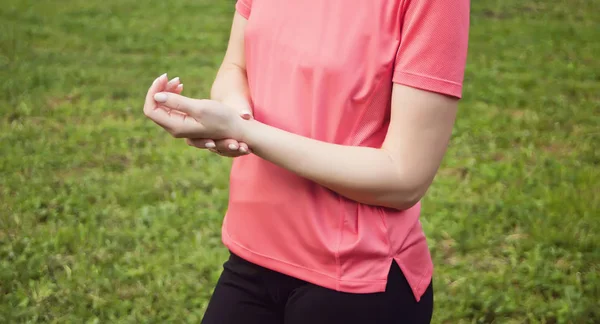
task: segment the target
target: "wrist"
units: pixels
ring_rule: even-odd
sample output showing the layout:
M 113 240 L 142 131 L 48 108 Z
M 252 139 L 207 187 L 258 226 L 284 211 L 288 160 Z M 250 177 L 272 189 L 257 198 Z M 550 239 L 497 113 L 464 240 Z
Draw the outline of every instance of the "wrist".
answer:
M 245 142 L 248 146 L 252 146 L 256 144 L 256 135 L 259 130 L 261 123 L 258 121 L 252 118 L 248 120 L 240 118 L 240 142 Z

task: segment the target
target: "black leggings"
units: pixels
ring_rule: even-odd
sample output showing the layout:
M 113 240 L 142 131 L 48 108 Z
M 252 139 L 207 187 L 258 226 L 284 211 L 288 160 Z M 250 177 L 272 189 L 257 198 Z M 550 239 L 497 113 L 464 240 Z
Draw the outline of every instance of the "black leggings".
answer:
M 402 272 L 396 263 L 392 262 L 385 293 L 351 294 L 324 288 L 253 264 L 231 253 L 230 259 L 224 265 L 224 270 L 217 284 L 202 322 L 204 324 L 339 324 L 389 324 L 394 323 L 421 324 L 430 323 L 433 309 L 433 287 L 429 286 L 419 302 L 417 302 Z

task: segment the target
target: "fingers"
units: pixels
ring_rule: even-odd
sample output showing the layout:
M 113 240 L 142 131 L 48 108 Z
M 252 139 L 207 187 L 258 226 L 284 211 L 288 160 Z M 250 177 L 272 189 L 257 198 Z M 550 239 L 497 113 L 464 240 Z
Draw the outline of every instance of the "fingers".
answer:
M 167 84 L 164 91 L 167 92 L 177 93 L 177 90 L 181 84 L 180 79 L 179 77 L 175 77 L 167 83 Z
M 159 92 L 164 91 L 169 80 L 168 81 L 168 77 L 167 73 L 165 73 L 159 77 L 157 83 L 157 92 Z
M 176 138 L 188 138 L 195 137 L 202 133 L 205 129 L 203 125 L 199 123 L 196 119 L 175 110 L 171 111 L 170 108 L 155 104 L 155 106 L 145 111 L 146 116 L 167 131 Z
M 241 143 L 235 140 L 231 139 L 226 139 L 224 140 L 219 140 L 215 142 L 217 151 L 222 153 L 235 154 L 242 153 L 240 154 L 245 154 L 249 153 L 248 145 L 245 143 Z
M 234 157 L 246 155 L 250 152 L 246 143 L 239 143 L 238 141 L 231 139 L 225 139 L 223 140 L 219 140 L 215 141 L 216 147 L 215 149 L 221 156 Z
M 178 76 L 177 78 L 171 80 L 167 86 L 167 89 L 165 89 L 165 92 L 169 92 L 177 94 L 181 94 L 183 90 L 183 85 L 184 84 L 180 83 Z
M 186 139 L 187 144 L 201 149 L 207 149 L 212 152 L 227 157 L 235 157 L 247 155 L 250 151 L 246 143 L 239 143 L 232 139 L 221 140 L 215 141 L 208 139 Z
M 182 112 L 188 115 L 195 115 L 203 106 L 209 102 L 208 100 L 199 100 L 193 99 L 177 94 L 165 92 L 161 92 L 154 94 L 153 99 L 160 104 L 168 109 L 172 109 L 176 111 Z
M 145 100 L 144 109 L 144 113 L 148 116 L 149 113 L 157 107 L 156 103 L 153 96 L 163 88 L 167 81 L 167 75 L 166 73 L 154 80 L 154 81 L 148 90 Z
M 240 146 L 239 151 L 242 153 L 247 154 L 251 153 L 249 148 L 247 144 L 243 142 L 239 142 Z
M 234 151 L 232 152 L 238 151 L 239 147 L 240 148 L 239 144 L 236 140 L 230 139 L 226 139 L 222 140 L 219 140 L 215 142 L 217 151 L 222 152 L 227 152 Z
M 156 79 L 148 90 L 144 106 L 144 113 L 147 117 L 177 138 L 185 138 L 194 137 L 203 132 L 203 126 L 197 120 L 178 110 L 173 110 L 169 107 L 156 101 L 157 94 L 168 94 L 164 91 L 173 90 L 181 93 L 182 87 L 178 78 L 169 81 L 166 73 Z M 200 102 L 202 101 L 187 98 L 175 93 L 171 93 L 172 96 L 176 96 L 176 103 L 178 107 L 182 105 L 190 105 L 189 102 Z
M 211 139 L 186 139 L 186 141 L 188 145 L 203 149 L 213 149 L 216 147 L 215 142 Z

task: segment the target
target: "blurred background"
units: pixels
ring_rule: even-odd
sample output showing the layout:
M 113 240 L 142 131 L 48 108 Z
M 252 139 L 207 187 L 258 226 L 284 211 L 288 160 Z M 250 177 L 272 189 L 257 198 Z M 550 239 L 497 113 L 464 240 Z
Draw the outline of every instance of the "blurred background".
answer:
M 149 84 L 161 73 L 182 77 L 186 96 L 206 97 L 225 49 L 234 8 L 234 0 L 61 0 L 0 0 L 0 323 L 199 323 L 228 251 L 220 243 L 220 226 L 226 206 L 229 160 L 188 147 L 183 140 L 175 140 L 143 116 L 142 103 Z M 472 2 L 471 36 L 464 95 L 452 143 L 436 180 L 423 203 L 422 220 L 435 261 L 436 310 L 433 323 L 600 323 L 600 0 L 481 0 Z

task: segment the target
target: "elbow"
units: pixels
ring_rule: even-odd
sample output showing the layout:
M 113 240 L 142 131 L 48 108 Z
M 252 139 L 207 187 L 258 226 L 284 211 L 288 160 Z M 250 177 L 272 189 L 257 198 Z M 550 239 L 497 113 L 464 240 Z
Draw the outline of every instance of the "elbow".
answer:
M 418 204 L 424 196 L 432 181 L 422 169 L 416 172 L 414 168 L 402 167 L 395 167 L 393 173 L 388 175 L 386 178 L 384 187 L 387 187 L 387 192 L 380 196 L 381 206 L 398 210 L 403 211 L 411 208 Z M 395 162 L 398 158 L 394 159 L 392 155 L 387 153 L 394 166 L 400 165 Z
M 426 190 L 419 186 L 401 186 L 403 187 L 390 188 L 383 190 L 373 190 L 368 193 L 364 192 L 360 194 L 356 192 L 346 192 L 336 191 L 339 193 L 350 199 L 364 204 L 392 209 L 402 211 L 412 208 L 419 203 L 424 195 Z M 335 189 L 329 188 L 335 191 Z
M 406 168 L 397 170 L 396 177 L 393 177 L 389 196 L 391 205 L 390 207 L 399 210 L 406 210 L 411 208 L 419 203 L 425 195 L 433 181 L 434 175 L 430 174 L 427 172 L 415 172 Z
M 405 185 L 400 188 L 398 188 L 391 193 L 388 197 L 387 202 L 387 207 L 399 210 L 406 210 L 411 208 L 419 203 L 424 196 L 427 190 L 428 186 L 424 185 Z
M 399 210 L 406 210 L 411 208 L 420 202 L 423 196 L 420 192 L 416 191 L 414 192 L 409 192 L 411 193 L 404 192 L 400 195 L 397 195 L 392 208 Z

